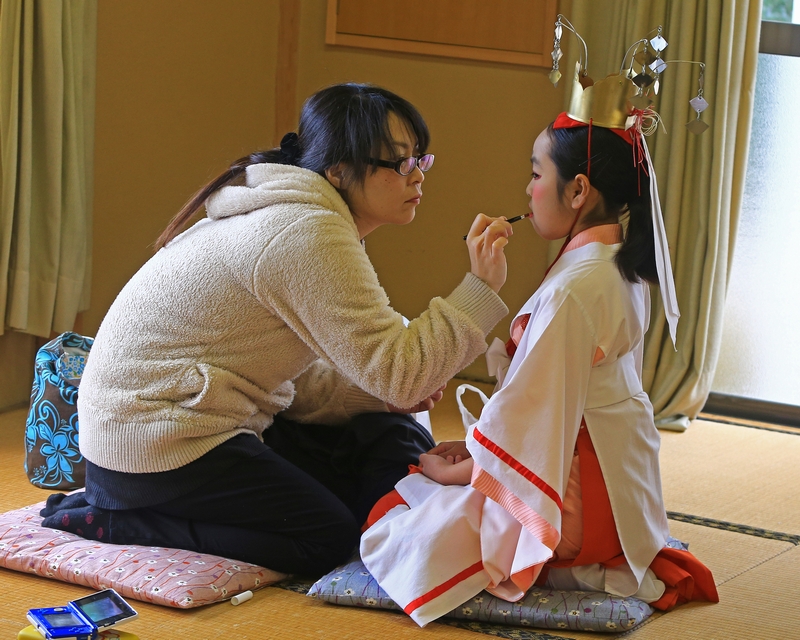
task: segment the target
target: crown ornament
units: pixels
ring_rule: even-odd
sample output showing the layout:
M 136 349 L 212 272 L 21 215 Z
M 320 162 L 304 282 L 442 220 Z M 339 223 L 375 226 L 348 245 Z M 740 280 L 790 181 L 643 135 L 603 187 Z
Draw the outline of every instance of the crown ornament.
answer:
M 661 76 L 670 64 L 695 64 L 700 66 L 697 94 L 689 103 L 696 116 L 686 124 L 687 129 L 694 134 L 700 134 L 710 126 L 702 120 L 701 114 L 709 105 L 703 96 L 705 64 L 701 62 L 682 60 L 664 60 L 662 55 L 668 44 L 663 35 L 663 29 L 660 25 L 644 38 L 633 43 L 625 53 L 618 73 L 610 75 L 595 83 L 588 74 L 588 49 L 586 43 L 574 27 L 562 14 L 558 14 L 554 32 L 553 65 L 549 78 L 555 87 L 562 77 L 559 64 L 562 57 L 561 40 L 565 29 L 573 33 L 580 42 L 582 46 L 572 79 L 572 87 L 568 115 L 577 121 L 615 129 L 626 129 L 634 124 L 636 112 L 645 114 L 656 123 L 653 127 L 645 127 L 643 133 L 649 133 L 656 128 L 659 118 L 650 108 L 661 87 Z
M 580 82 L 580 71 L 578 62 L 575 72 L 569 108 L 566 113 L 573 119 L 586 124 L 592 123 L 598 126 L 616 129 L 626 129 L 630 126 L 631 110 L 631 100 L 636 94 L 636 88 L 624 75 L 610 75 L 602 80 L 585 87 Z

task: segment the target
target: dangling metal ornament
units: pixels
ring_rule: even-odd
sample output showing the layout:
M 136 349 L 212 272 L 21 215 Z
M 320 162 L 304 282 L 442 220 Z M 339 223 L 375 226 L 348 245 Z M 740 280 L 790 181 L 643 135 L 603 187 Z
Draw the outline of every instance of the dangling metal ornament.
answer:
M 654 77 L 647 74 L 644 71 L 632 78 L 633 83 L 637 85 L 638 87 L 643 88 L 649 87 L 654 81 Z
M 570 31 L 580 40 L 583 45 L 583 55 L 578 63 L 582 71 L 580 82 L 584 87 L 592 86 L 593 80 L 587 76 L 588 54 L 588 50 L 585 42 L 566 18 L 562 14 L 558 14 L 554 30 L 554 46 L 551 55 L 553 62 L 552 69 L 548 76 L 551 83 L 556 86 L 562 75 L 559 69 L 559 63 L 563 55 L 563 53 L 560 47 L 560 42 L 564 28 Z
M 634 55 L 634 60 L 643 66 L 651 65 L 656 59 L 656 56 L 646 47 L 641 51 Z
M 700 113 L 698 111 L 696 119 L 691 121 L 686 124 L 686 128 L 692 133 L 698 135 L 705 131 L 709 128 L 708 124 L 701 120 Z
M 656 37 L 650 40 L 650 46 L 656 51 L 660 53 L 662 51 L 666 48 L 668 44 L 666 40 L 662 36 L 662 27 L 659 25 L 658 30 Z
M 698 92 L 696 97 L 689 101 L 690 106 L 695 110 L 697 115 L 695 119 L 686 124 L 687 129 L 694 134 L 700 134 L 707 130 L 709 125 L 701 120 L 701 112 L 707 109 L 709 105 L 703 96 L 704 77 L 705 65 L 699 62 L 701 69 L 698 81 Z
M 559 14 L 555 23 L 554 38 L 554 47 L 551 56 L 553 63 L 552 69 L 548 76 L 551 83 L 556 87 L 561 75 L 559 68 L 559 62 L 563 54 L 560 47 L 560 41 L 562 33 L 561 17 L 563 17 Z
M 668 66 L 666 62 L 660 58 L 656 58 L 653 62 L 649 64 L 650 69 L 657 74 L 662 73 Z
M 705 110 L 709 106 L 707 101 L 703 98 L 702 94 L 699 94 L 689 102 L 692 107 L 698 114 Z

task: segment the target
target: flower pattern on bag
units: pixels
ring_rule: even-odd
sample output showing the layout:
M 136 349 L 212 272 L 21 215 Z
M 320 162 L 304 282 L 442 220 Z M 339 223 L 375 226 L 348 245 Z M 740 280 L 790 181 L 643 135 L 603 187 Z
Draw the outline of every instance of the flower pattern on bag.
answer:
M 79 449 L 79 430 L 77 409 L 78 387 L 87 356 L 93 343 L 93 339 L 67 331 L 39 349 L 36 355 L 30 408 L 26 423 L 25 440 L 26 451 L 25 470 L 28 477 L 33 484 L 42 488 L 55 489 L 71 489 L 83 486 L 85 474 L 85 463 Z

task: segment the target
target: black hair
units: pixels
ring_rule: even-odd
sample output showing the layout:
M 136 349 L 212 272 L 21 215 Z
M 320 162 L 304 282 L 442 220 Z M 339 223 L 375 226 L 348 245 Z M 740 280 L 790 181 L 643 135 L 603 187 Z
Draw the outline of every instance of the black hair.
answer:
M 630 282 L 646 281 L 653 284 L 659 284 L 656 265 L 650 195 L 650 180 L 644 168 L 634 163 L 632 146 L 612 131 L 596 126 L 591 128 L 591 163 L 589 172 L 587 158 L 589 127 L 554 128 L 552 124 L 547 129 L 551 141 L 550 156 L 558 171 L 561 189 L 578 174 L 588 175 L 590 184 L 598 190 L 605 206 L 605 211 L 599 214 L 616 213 L 617 217 L 628 214 L 626 234 L 621 247 L 615 257 L 616 264 L 623 277 Z M 599 221 L 590 212 L 586 219 L 589 223 Z
M 173 218 L 154 245 L 157 252 L 183 230 L 190 219 L 203 205 L 211 194 L 240 177 L 249 165 L 263 163 L 290 164 L 313 171 L 324 177 L 326 170 L 338 164 L 343 164 L 346 184 L 363 184 L 368 171 L 375 172 L 377 167 L 368 164 L 368 158 L 379 158 L 383 148 L 393 149 L 388 114 L 393 113 L 405 124 L 416 139 L 419 154 L 426 153 L 430 140 L 429 130 L 419 111 L 407 101 L 390 91 L 370 84 L 345 83 L 330 86 L 315 93 L 306 100 L 302 108 L 297 134 L 284 136 L 281 147 L 252 153 L 233 162 L 227 170 L 200 189 Z

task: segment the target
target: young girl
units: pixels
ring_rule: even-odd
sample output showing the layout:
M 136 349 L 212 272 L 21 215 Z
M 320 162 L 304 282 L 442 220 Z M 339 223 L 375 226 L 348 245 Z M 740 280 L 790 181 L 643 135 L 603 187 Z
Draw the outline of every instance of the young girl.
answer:
M 665 609 L 688 599 L 718 600 L 710 572 L 685 550 L 665 549 L 669 532 L 661 490 L 658 455 L 660 437 L 654 425 L 653 410 L 641 382 L 642 348 L 650 310 L 648 283 L 658 284 L 648 173 L 632 159 L 639 132 L 583 124 L 563 114 L 535 139 L 532 158 L 532 178 L 527 189 L 534 228 L 545 240 L 568 239 L 540 287 L 512 321 L 507 364 L 498 372 L 498 386 L 464 443 L 444 443 L 420 458 L 421 471 L 397 483 L 400 500 L 363 535 L 361 549 L 364 564 L 388 594 L 422 625 L 450 611 L 484 589 L 510 601 L 519 600 L 533 584 L 568 590 L 593 590 L 636 597 Z M 374 522 L 391 504 L 378 505 L 369 523 Z
M 380 225 L 411 223 L 421 198 L 424 174 L 433 164 L 426 124 L 414 106 L 389 91 L 369 85 L 345 84 L 324 88 L 305 101 L 297 133 L 287 134 L 278 148 L 245 156 L 198 192 L 177 215 L 157 243 L 157 252 L 122 289 L 97 333 L 79 391 L 80 448 L 87 461 L 85 493 L 52 496 L 43 512 L 44 524 L 110 543 L 166 546 L 216 554 L 290 573 L 320 575 L 348 557 L 357 545 L 360 527 L 374 502 L 406 474 L 408 465 L 435 444 L 426 430 L 406 413 L 430 408 L 449 379 L 486 349 L 486 335 L 508 311 L 497 294 L 507 275 L 503 248 L 511 231 L 508 222 L 477 216 L 468 241 L 472 270 L 449 296 L 432 300 L 426 313 L 405 326 L 403 317 L 393 310 L 364 249 L 363 239 Z M 189 219 L 204 206 L 208 216 L 184 231 Z

